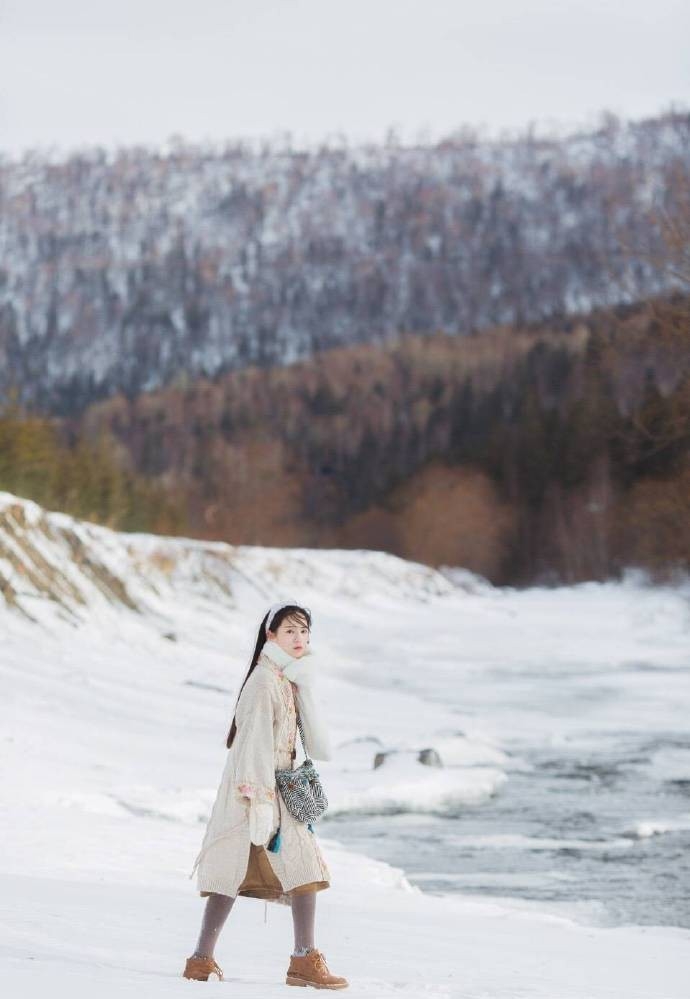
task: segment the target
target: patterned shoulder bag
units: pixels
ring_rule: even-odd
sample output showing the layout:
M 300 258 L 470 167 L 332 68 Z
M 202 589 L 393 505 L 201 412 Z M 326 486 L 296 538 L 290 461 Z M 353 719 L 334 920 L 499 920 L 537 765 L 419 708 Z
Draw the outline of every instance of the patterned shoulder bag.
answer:
M 306 758 L 300 766 L 294 769 L 276 770 L 275 775 L 276 783 L 288 810 L 295 819 L 308 824 L 311 831 L 311 823 L 322 815 L 328 807 L 328 801 L 318 773 L 309 756 L 301 720 L 297 712 L 297 724 Z M 280 850 L 280 828 L 272 838 L 268 848 L 273 852 Z

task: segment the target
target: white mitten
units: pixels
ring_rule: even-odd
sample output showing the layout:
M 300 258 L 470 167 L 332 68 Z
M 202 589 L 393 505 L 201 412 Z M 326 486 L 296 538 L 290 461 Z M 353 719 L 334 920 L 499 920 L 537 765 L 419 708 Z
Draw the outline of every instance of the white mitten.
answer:
M 250 802 L 249 823 L 250 839 L 255 845 L 262 846 L 266 845 L 273 829 L 273 805 L 269 803 L 256 802 L 253 798 Z

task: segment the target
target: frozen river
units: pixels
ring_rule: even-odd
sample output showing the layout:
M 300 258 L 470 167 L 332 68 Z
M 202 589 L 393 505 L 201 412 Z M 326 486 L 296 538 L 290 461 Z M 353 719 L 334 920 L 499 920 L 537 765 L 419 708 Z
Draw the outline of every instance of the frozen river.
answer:
M 690 620 L 687 590 L 647 587 L 642 580 L 556 589 L 496 590 L 460 573 L 455 587 L 433 570 L 376 552 L 240 549 L 179 539 L 117 534 L 24 504 L 0 526 L 0 541 L 28 566 L 10 576 L 17 606 L 0 605 L 0 678 L 3 688 L 0 822 L 2 894 L 0 972 L 8 994 L 39 999 L 48 994 L 167 997 L 188 985 L 179 975 L 197 935 L 202 902 L 189 878 L 226 759 L 225 736 L 262 615 L 273 599 L 295 595 L 314 612 L 312 641 L 323 705 L 336 752 L 320 766 L 332 807 L 318 829 L 333 879 L 319 906 L 319 939 L 336 968 L 351 978 L 353 996 L 491 999 L 683 999 L 687 995 L 690 744 Z M 284 993 L 284 960 L 292 936 L 286 909 L 242 898 L 217 951 L 236 995 L 266 998 Z M 445 766 L 422 766 L 416 755 L 433 747 Z
M 454 622 L 458 637 L 456 659 L 439 630 L 423 624 L 423 613 L 409 615 L 397 636 L 399 663 L 397 670 L 358 671 L 358 682 L 378 686 L 383 676 L 400 688 L 458 711 L 458 730 L 487 734 L 506 754 L 507 781 L 487 800 L 474 806 L 439 807 L 434 815 L 403 810 L 391 815 L 338 815 L 323 830 L 369 854 L 403 867 L 413 882 L 428 891 L 461 893 L 533 901 L 603 926 L 627 923 L 690 926 L 690 646 L 687 639 L 688 602 L 677 592 L 591 585 L 565 590 L 506 591 L 486 601 L 474 597 Z M 371 647 L 361 657 L 375 656 Z

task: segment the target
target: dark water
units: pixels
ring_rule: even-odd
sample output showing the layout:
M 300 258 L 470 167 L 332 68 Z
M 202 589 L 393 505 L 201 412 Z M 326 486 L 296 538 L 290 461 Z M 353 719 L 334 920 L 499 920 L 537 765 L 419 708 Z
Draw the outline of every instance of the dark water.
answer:
M 322 821 L 322 834 L 403 869 L 412 883 L 429 892 L 460 892 L 485 898 L 522 899 L 597 925 L 640 924 L 690 926 L 690 778 L 690 733 L 686 730 L 651 734 L 626 731 L 582 732 L 556 747 L 504 741 L 503 748 L 522 761 L 522 766 L 508 772 L 508 779 L 493 798 L 478 806 L 459 807 L 455 815 L 425 815 L 407 811 L 392 815 L 345 815 Z M 652 820 L 661 830 L 646 836 L 643 820 Z
M 652 735 L 628 731 L 589 734 L 559 747 L 504 743 L 504 748 L 520 756 L 528 767 L 508 773 L 508 780 L 493 798 L 479 806 L 460 808 L 453 817 L 407 813 L 385 816 L 347 815 L 322 821 L 321 834 L 404 869 L 410 881 L 429 893 L 459 892 L 484 898 L 517 899 L 598 925 L 640 924 L 690 926 L 690 781 L 681 774 L 690 771 L 690 732 L 678 731 Z M 638 824 L 642 818 L 685 827 L 642 837 Z M 664 759 L 681 761 L 674 777 L 674 766 L 664 766 Z
M 336 815 L 322 823 L 322 834 L 403 869 L 412 883 L 429 892 L 458 892 L 521 907 L 544 909 L 597 925 L 645 924 L 690 927 L 690 591 L 631 585 L 586 585 L 560 590 L 503 591 L 449 602 L 441 619 L 436 605 L 406 608 L 393 637 L 373 634 L 369 622 L 348 636 L 353 663 L 347 678 L 364 692 L 373 687 L 400 696 L 401 726 L 400 747 L 433 745 L 433 711 L 438 708 L 439 730 L 484 739 L 507 755 L 497 764 L 508 776 L 491 798 L 473 806 L 458 805 L 454 814 L 425 815 L 411 809 L 398 815 Z M 376 735 L 375 718 L 365 715 L 371 735 Z M 413 703 L 423 707 L 417 728 Z

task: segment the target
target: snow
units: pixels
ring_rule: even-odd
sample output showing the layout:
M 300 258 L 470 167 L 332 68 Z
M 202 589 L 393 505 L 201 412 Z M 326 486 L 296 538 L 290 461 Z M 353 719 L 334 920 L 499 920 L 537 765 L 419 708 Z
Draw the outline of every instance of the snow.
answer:
M 477 808 L 526 764 L 503 747 L 505 732 L 520 732 L 534 719 L 508 712 L 492 681 L 495 666 L 510 670 L 534 655 L 556 672 L 578 670 L 584 698 L 602 648 L 627 678 L 629 694 L 652 729 L 663 721 L 647 703 L 660 676 L 681 678 L 687 663 L 687 599 L 646 587 L 633 575 L 620 584 L 594 584 L 562 590 L 498 591 L 464 573 L 440 572 L 376 552 L 261 549 L 138 535 L 120 535 L 0 493 L 0 543 L 15 556 L 0 566 L 17 595 L 15 607 L 0 604 L 0 682 L 3 689 L 0 821 L 0 980 L 8 997 L 187 996 L 198 988 L 180 977 L 196 941 L 203 904 L 189 876 L 225 759 L 225 734 L 262 613 L 273 599 L 295 593 L 314 613 L 313 644 L 325 664 L 320 693 L 333 731 L 334 759 L 319 766 L 334 812 L 429 812 L 443 816 Z M 586 913 L 473 894 L 469 876 L 456 895 L 430 895 L 411 885 L 402 870 L 347 849 L 323 823 L 316 829 L 332 873 L 332 887 L 317 898 L 317 940 L 333 972 L 350 978 L 349 996 L 486 999 L 685 999 L 690 975 L 690 931 L 676 927 L 590 925 Z M 239 898 L 216 949 L 227 982 L 203 985 L 213 994 L 268 998 L 285 995 L 284 975 L 293 939 L 288 909 Z M 565 836 L 561 844 L 591 850 L 633 851 L 637 837 L 660 835 L 681 820 L 632 815 L 628 833 L 597 842 Z M 574 725 L 572 704 L 564 704 L 544 739 L 567 739 Z M 681 749 L 651 763 L 687 775 L 688 758 Z M 466 711 L 458 711 L 445 692 L 462 678 L 468 694 Z M 91 569 L 70 554 L 74 537 L 87 545 Z M 622 726 L 624 705 L 611 699 L 606 724 Z M 422 765 L 417 756 L 434 748 L 444 766 Z M 534 836 L 529 848 L 546 850 L 554 844 Z M 687 702 L 678 701 L 678 723 L 687 718 Z M 514 838 L 493 839 L 492 845 L 515 846 Z M 428 643 L 433 641 L 434 669 L 429 668 Z
M 690 830 L 690 813 L 682 818 L 670 819 L 641 820 L 636 823 L 630 835 L 640 838 L 645 838 L 679 830 L 684 831 Z
M 343 812 L 377 814 L 408 812 L 428 812 L 436 814 L 456 814 L 460 806 L 477 804 L 495 792 L 507 778 L 502 771 L 486 767 L 462 770 L 430 768 L 402 755 L 395 754 L 372 773 L 372 762 L 370 757 L 367 769 L 340 773 L 335 792 L 329 795 L 329 811 L 331 815 Z M 331 768 L 321 766 L 324 775 Z

